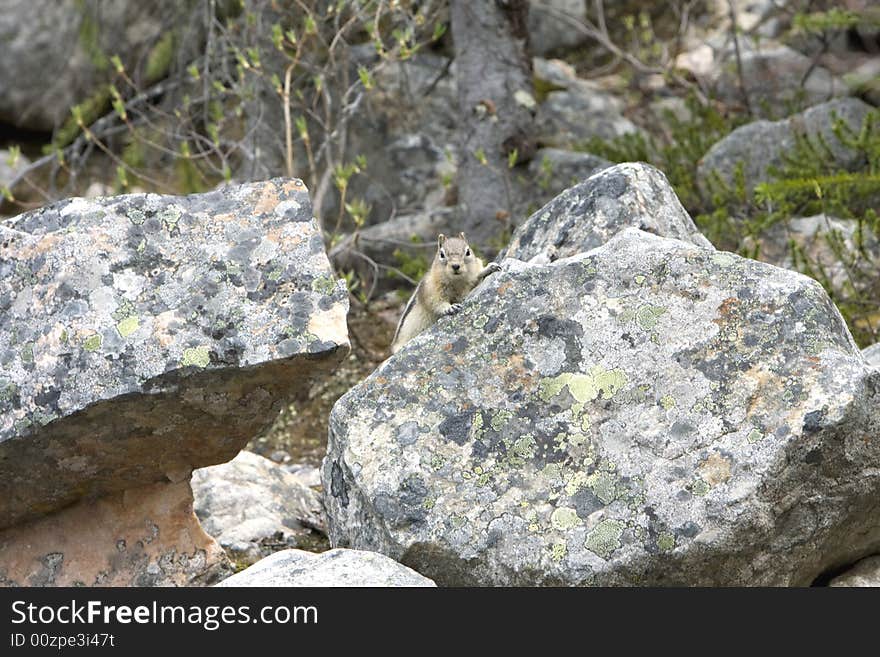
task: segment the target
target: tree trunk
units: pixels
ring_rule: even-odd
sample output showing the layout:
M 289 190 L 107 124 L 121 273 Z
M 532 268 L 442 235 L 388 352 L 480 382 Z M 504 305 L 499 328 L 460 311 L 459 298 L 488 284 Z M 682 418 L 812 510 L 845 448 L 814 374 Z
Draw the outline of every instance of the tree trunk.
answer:
M 528 0 L 450 0 L 452 36 L 454 41 L 459 107 L 462 123 L 457 183 L 461 217 L 461 229 L 466 232 L 470 241 L 489 251 L 499 250 L 498 238 L 510 224 L 512 209 L 510 158 L 515 149 L 518 163 L 529 159 L 534 151 L 533 135 L 533 100 L 530 62 L 526 54 Z

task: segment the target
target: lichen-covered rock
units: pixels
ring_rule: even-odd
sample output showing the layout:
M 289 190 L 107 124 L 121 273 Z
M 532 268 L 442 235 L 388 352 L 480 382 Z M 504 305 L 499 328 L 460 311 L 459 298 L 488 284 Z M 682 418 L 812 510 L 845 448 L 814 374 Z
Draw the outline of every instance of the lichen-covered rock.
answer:
M 242 451 L 232 461 L 194 471 L 192 481 L 196 515 L 207 533 L 215 538 L 238 564 L 251 564 L 272 553 L 284 548 L 313 546 L 328 531 L 322 504 L 317 494 L 277 464 L 252 452 Z
M 96 501 L 87 500 L 45 517 L 0 531 L 0 586 L 179 586 L 210 585 L 232 574 L 232 565 L 219 545 L 202 530 L 193 512 L 193 495 L 188 482 L 159 483 L 108 495 Z
M 868 104 L 856 98 L 841 98 L 818 105 L 786 119 L 774 122 L 761 120 L 741 126 L 711 147 L 698 164 L 697 181 L 701 191 L 708 197 L 712 192 L 712 178 L 716 175 L 729 186 L 734 184 L 737 168 L 741 167 L 747 191 L 750 195 L 757 183 L 768 179 L 768 171 L 771 167 L 780 168 L 785 164 L 784 156 L 792 152 L 798 135 L 808 136 L 814 143 L 823 142 L 829 149 L 830 155 L 839 167 L 852 170 L 864 165 L 864 156 L 843 144 L 834 133 L 835 119 L 841 119 L 856 135 L 861 130 L 864 119 L 872 109 Z
M 600 248 L 542 266 L 507 260 L 502 271 L 483 282 L 454 317 L 442 318 L 337 402 L 331 414 L 328 453 L 321 468 L 333 546 L 381 551 L 444 585 L 806 585 L 824 571 L 856 560 L 880 541 L 876 499 L 880 490 L 880 373 L 868 369 L 840 315 L 818 283 L 798 273 L 629 228 Z
M 659 235 L 688 241 L 710 249 L 712 245 L 698 230 L 678 199 L 664 174 L 652 166 L 642 163 L 625 163 L 601 170 L 582 182 L 565 191 L 535 213 L 515 231 L 505 255 L 520 260 L 552 261 L 596 248 L 627 227 L 633 227 Z
M 862 353 L 867 362 L 874 367 L 880 369 L 880 343 L 868 347 L 863 350 Z
M 431 580 L 379 553 L 342 549 L 335 549 L 319 554 L 291 549 L 275 553 L 243 571 L 219 583 L 219 587 L 431 587 L 436 586 Z
M 880 587 L 880 556 L 872 556 L 860 561 L 849 570 L 831 580 L 828 586 L 835 587 Z
M 300 180 L 276 179 L 183 198 L 142 194 L 95 200 L 71 199 L 22 215 L 0 225 L 0 528 L 50 512 L 82 498 L 163 480 L 183 481 L 193 468 L 227 461 L 274 419 L 282 404 L 338 364 L 347 351 L 347 289 L 332 273 L 312 213 L 307 190 Z

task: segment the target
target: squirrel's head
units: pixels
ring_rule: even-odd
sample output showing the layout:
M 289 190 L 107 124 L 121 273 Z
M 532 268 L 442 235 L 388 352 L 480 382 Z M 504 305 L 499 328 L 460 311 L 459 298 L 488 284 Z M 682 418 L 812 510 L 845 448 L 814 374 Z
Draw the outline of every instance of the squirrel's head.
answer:
M 475 257 L 468 244 L 463 232 L 457 237 L 447 237 L 442 234 L 438 235 L 438 246 L 437 253 L 435 257 L 435 264 L 448 269 L 449 273 L 453 275 L 457 275 L 468 270 Z

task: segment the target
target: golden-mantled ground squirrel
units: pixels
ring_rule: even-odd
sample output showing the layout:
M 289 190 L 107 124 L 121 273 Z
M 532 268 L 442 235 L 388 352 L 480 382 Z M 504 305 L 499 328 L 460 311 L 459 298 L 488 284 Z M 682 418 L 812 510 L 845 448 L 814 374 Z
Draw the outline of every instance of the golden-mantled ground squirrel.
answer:
M 461 308 L 460 303 L 477 284 L 488 275 L 501 269 L 495 262 L 484 267 L 483 262 L 473 254 L 462 232 L 458 237 L 445 238 L 441 233 L 438 237 L 438 248 L 431 267 L 422 279 L 408 302 L 399 321 L 391 346 L 391 354 L 396 353 L 403 345 L 432 324 L 441 316 L 454 314 Z

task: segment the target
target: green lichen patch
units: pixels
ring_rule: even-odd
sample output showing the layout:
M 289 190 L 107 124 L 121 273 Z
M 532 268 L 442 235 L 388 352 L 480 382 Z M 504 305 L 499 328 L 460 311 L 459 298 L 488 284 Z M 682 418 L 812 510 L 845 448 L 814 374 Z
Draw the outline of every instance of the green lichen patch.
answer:
M 577 526 L 582 523 L 575 509 L 566 507 L 559 507 L 554 510 L 550 517 L 550 521 L 553 528 L 560 531 L 565 531 Z
M 87 351 L 93 352 L 98 350 L 102 346 L 103 339 L 101 335 L 96 333 L 92 335 L 85 339 L 83 343 L 83 348 Z
M 601 522 L 592 530 L 588 533 L 585 542 L 585 547 L 597 555 L 604 559 L 608 559 L 612 554 L 616 550 L 622 545 L 620 541 L 625 525 L 622 521 L 608 519 Z
M 323 294 L 328 295 L 332 294 L 335 290 L 337 285 L 336 279 L 332 276 L 328 275 L 320 276 L 314 279 L 311 286 L 313 291 Z
M 121 337 L 126 338 L 135 332 L 139 327 L 139 321 L 138 317 L 134 315 L 130 315 L 117 323 L 116 327 Z
M 764 439 L 765 435 L 758 429 L 754 427 L 749 433 L 747 437 L 747 441 L 751 444 L 757 443 Z
M 540 397 L 546 402 L 558 394 L 567 387 L 571 395 L 577 402 L 582 403 L 595 400 L 601 396 L 602 399 L 611 399 L 627 382 L 626 374 L 620 369 L 606 369 L 600 365 L 592 366 L 588 374 L 576 373 L 563 373 L 554 378 L 542 380 L 539 393 Z
M 207 367 L 210 362 L 210 349 L 206 346 L 201 346 L 185 349 L 182 356 L 181 363 L 183 367 L 192 366 L 203 368 Z
M 667 532 L 662 532 L 657 540 L 657 545 L 658 549 L 662 552 L 668 552 L 674 549 L 675 545 L 675 538 L 674 534 Z
M 635 317 L 637 323 L 644 331 L 649 331 L 656 326 L 660 317 L 668 310 L 664 307 L 645 304 L 638 308 Z

